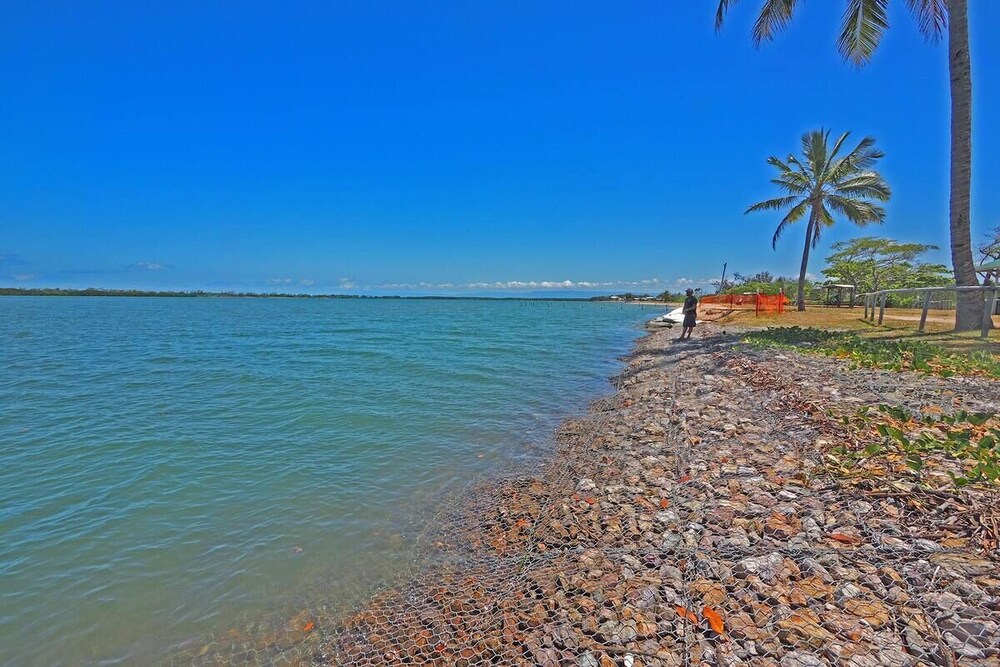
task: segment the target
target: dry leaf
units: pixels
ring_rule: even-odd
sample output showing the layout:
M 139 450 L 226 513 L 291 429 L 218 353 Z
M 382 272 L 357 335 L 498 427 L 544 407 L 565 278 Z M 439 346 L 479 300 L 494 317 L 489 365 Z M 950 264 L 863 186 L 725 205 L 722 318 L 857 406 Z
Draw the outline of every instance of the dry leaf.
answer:
M 724 633 L 724 623 L 722 617 L 715 611 L 711 607 L 705 606 L 702 611 L 703 617 L 708 620 L 713 631 L 720 635 Z
M 678 613 L 682 618 L 686 618 L 692 623 L 697 624 L 699 619 L 697 615 L 692 611 L 687 610 L 684 606 L 676 606 L 675 608 Z

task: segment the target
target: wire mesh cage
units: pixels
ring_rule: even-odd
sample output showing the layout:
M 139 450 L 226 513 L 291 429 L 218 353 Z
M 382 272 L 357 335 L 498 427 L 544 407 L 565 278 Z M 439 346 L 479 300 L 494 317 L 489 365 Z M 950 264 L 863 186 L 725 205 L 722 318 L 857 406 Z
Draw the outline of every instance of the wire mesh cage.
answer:
M 836 382 L 802 374 L 800 366 L 720 342 L 695 354 L 671 349 L 662 335 L 646 340 L 616 384 L 618 394 L 595 405 L 589 418 L 567 423 L 558 435 L 555 455 L 539 473 L 484 481 L 448 502 L 415 545 L 414 567 L 347 614 L 326 617 L 313 609 L 285 624 L 296 634 L 282 645 L 262 636 L 215 644 L 184 660 L 201 664 L 480 665 L 607 667 L 669 667 L 693 665 L 817 666 L 1000 665 L 1000 536 L 996 486 L 974 484 L 956 491 L 924 487 L 879 470 L 860 468 L 845 476 L 831 461 L 832 447 L 863 446 L 870 433 L 841 416 L 856 411 L 860 403 L 890 397 L 915 410 L 946 403 L 945 409 L 1000 406 L 1000 392 L 994 384 L 970 385 L 964 393 L 930 381 L 903 383 L 890 374 L 847 372 L 830 360 L 819 361 Z M 855 390 L 849 397 L 836 389 L 852 383 Z

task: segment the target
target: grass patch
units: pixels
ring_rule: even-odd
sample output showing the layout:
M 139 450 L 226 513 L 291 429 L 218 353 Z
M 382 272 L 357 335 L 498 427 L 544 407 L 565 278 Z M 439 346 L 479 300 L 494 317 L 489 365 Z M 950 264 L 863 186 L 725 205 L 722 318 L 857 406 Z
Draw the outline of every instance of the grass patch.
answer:
M 878 338 L 866 337 L 854 331 L 833 331 L 809 327 L 792 326 L 754 331 L 745 335 L 744 342 L 755 347 L 785 348 L 849 360 L 853 368 L 874 368 L 899 371 L 908 370 L 945 377 L 957 375 L 1000 378 L 1000 360 L 986 350 L 967 352 L 954 351 L 937 344 L 919 340 Z

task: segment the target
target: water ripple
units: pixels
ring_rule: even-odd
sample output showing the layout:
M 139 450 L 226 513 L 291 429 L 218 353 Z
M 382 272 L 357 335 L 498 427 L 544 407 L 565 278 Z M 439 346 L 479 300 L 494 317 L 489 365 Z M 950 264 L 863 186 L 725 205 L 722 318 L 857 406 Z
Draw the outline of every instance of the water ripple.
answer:
M 386 537 L 399 512 L 442 490 L 524 455 L 528 444 L 546 440 L 559 420 L 608 388 L 606 381 L 638 332 L 637 323 L 655 313 L 605 304 L 458 301 L 198 299 L 0 298 L 0 471 L 0 664 L 32 665 L 150 663 L 186 639 L 315 585 L 338 585 L 390 566 L 394 542 Z

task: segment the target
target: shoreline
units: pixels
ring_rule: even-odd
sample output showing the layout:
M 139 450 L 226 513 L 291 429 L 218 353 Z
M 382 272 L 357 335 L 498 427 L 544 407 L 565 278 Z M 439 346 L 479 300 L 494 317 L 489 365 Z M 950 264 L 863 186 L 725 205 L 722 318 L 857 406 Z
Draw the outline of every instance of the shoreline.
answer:
M 279 637 L 246 638 L 241 662 L 340 665 L 559 665 L 655 667 L 689 663 L 785 665 L 907 665 L 956 657 L 964 664 L 1000 665 L 1000 552 L 976 543 L 983 535 L 961 521 L 945 529 L 922 495 L 914 509 L 907 494 L 848 484 L 824 468 L 824 446 L 843 433 L 825 411 L 839 412 L 882 400 L 916 409 L 971 410 L 1000 403 L 998 383 L 845 369 L 843 362 L 791 352 L 748 350 L 712 325 L 702 325 L 691 343 L 674 343 L 671 331 L 649 331 L 638 339 L 614 385 L 615 395 L 595 401 L 587 417 L 566 422 L 557 432 L 555 452 L 539 474 L 497 480 L 472 489 L 429 539 L 430 567 L 380 593 L 353 614 L 332 625 L 307 611 L 288 622 Z M 214 665 L 223 654 L 206 650 L 195 662 Z

